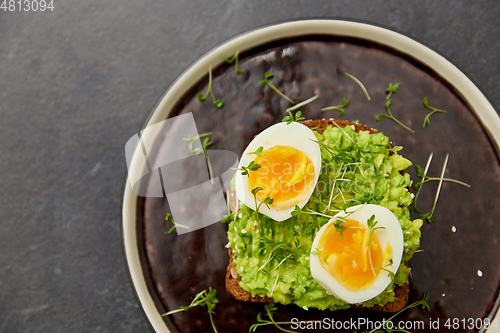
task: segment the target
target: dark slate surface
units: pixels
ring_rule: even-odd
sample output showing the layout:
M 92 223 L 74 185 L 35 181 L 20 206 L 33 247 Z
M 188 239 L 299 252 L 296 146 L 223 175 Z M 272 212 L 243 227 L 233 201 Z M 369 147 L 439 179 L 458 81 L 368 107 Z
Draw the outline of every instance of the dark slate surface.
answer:
M 275 22 L 297 18 L 322 17 L 342 17 L 377 23 L 400 31 L 426 43 L 452 61 L 475 81 L 495 105 L 500 105 L 500 29 L 497 23 L 500 12 L 500 3 L 496 1 L 415 1 L 408 3 L 393 0 L 351 1 L 247 1 L 243 0 L 223 1 L 180 1 L 54 0 L 55 10 L 51 12 L 0 12 L 0 187 L 0 332 L 149 332 L 149 327 L 138 306 L 128 280 L 122 254 L 120 232 L 122 187 L 126 171 L 124 148 L 125 141 L 139 130 L 149 112 L 163 92 L 188 65 L 213 47 L 236 34 Z

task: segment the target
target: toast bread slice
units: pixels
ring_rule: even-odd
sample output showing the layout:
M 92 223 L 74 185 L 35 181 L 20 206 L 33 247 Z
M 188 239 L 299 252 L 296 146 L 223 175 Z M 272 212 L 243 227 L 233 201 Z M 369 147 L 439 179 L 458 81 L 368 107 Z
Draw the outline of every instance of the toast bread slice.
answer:
M 230 260 L 226 270 L 225 282 L 227 291 L 233 295 L 236 300 L 249 302 L 264 303 L 271 303 L 275 301 L 267 296 L 263 297 L 257 295 L 254 297 L 249 293 L 240 287 L 241 278 L 238 274 L 233 259 L 233 253 L 231 248 L 228 249 Z M 407 283 L 401 286 L 396 285 L 394 289 L 395 295 L 395 300 L 383 306 L 377 305 L 370 307 L 366 307 L 359 305 L 352 304 L 351 308 L 365 309 L 384 312 L 395 312 L 399 311 L 405 307 L 409 296 L 409 281 Z M 335 122 L 339 127 L 354 126 L 355 132 L 363 131 L 367 131 L 371 134 L 377 133 L 377 130 L 368 127 L 363 125 L 342 120 L 326 119 L 322 119 L 320 120 L 309 120 L 300 122 L 321 134 L 322 134 L 326 128 Z M 231 190 L 230 197 L 230 206 L 232 211 L 234 212 L 236 207 L 236 194 Z

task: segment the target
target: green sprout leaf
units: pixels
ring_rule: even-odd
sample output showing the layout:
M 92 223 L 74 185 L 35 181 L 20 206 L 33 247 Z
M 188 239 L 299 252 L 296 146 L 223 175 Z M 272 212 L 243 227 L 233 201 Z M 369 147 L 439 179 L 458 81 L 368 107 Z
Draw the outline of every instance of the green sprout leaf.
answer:
M 270 81 L 268 80 L 274 77 L 274 74 L 270 72 L 266 72 L 265 75 L 265 79 L 261 81 L 260 82 L 260 86 L 263 88 L 267 85 L 279 95 L 285 99 L 289 102 L 293 104 L 295 104 L 295 102 L 290 98 L 277 89 Z
M 350 99 L 343 98 L 343 102 L 342 105 L 326 107 L 321 109 L 321 111 L 335 110 L 340 111 L 339 115 L 338 116 L 340 117 L 346 114 L 345 110 L 343 109 L 346 107 L 350 104 Z
M 396 146 L 388 150 L 391 151 L 389 152 L 396 153 L 402 150 L 404 148 L 401 146 Z
M 364 192 L 364 196 L 358 199 L 361 203 L 367 203 L 378 204 L 384 199 L 384 195 L 379 192 L 375 193 Z
M 388 100 L 389 100 L 392 94 L 392 93 L 396 93 L 398 91 L 400 84 L 401 83 L 397 83 L 393 85 L 392 83 L 389 83 L 389 85 L 386 91 L 388 94 L 386 98 Z
M 219 99 L 215 99 L 217 100 L 214 100 L 214 105 L 218 108 L 222 108 L 224 104 L 223 100 Z
M 268 80 L 274 77 L 274 74 L 271 72 L 266 72 L 265 75 L 265 80 Z
M 190 304 L 186 306 L 182 306 L 178 309 L 170 311 L 161 316 L 167 316 L 178 312 L 187 311 L 194 307 L 199 306 L 207 306 L 207 312 L 209 315 L 212 327 L 214 332 L 218 333 L 213 320 L 213 316 L 215 313 L 214 309 L 219 302 L 217 298 L 217 290 L 210 287 L 208 291 L 204 290 L 196 295 L 193 300 Z
M 340 218 L 340 217 L 334 222 L 334 226 L 336 230 L 336 231 L 340 233 L 340 236 L 343 240 L 344 236 L 344 231 L 348 229 L 359 229 L 363 227 L 349 226 L 343 226 L 344 220 L 344 218 Z
M 237 50 L 235 54 L 234 54 L 232 58 L 225 58 L 226 63 L 231 64 L 234 62 L 235 64 L 235 72 L 238 73 L 243 73 L 246 71 L 244 70 L 239 69 L 238 65 L 239 55 L 240 50 Z
M 189 229 L 189 227 L 184 225 L 175 223 L 171 214 L 169 213 L 168 213 L 165 220 L 168 221 L 170 220 L 173 224 L 173 226 L 169 230 L 164 232 L 164 234 L 171 234 L 177 227 L 182 228 Z
M 249 175 L 249 171 L 257 171 L 260 167 L 261 169 L 261 164 L 256 163 L 253 161 L 251 161 L 247 167 L 243 166 L 242 166 L 236 170 L 238 170 L 242 171 L 241 175 Z
M 392 104 L 392 100 L 388 98 L 385 104 L 385 106 L 387 114 L 382 113 L 377 116 L 376 120 L 379 121 L 383 118 L 386 117 L 392 120 L 404 128 L 412 133 L 414 133 L 414 131 L 410 128 L 402 123 L 393 116 L 389 108 Z M 386 89 L 389 91 L 389 89 L 393 90 L 397 91 L 398 86 L 400 85 L 398 83 L 396 88 L 393 87 L 396 87 L 391 85 L 393 84 L 389 84 L 389 88 Z M 390 92 L 391 95 L 393 91 Z
M 301 217 L 300 216 L 303 212 L 299 207 L 298 205 L 295 205 L 294 209 L 291 213 L 291 216 Z
M 423 101 L 424 106 L 427 108 L 431 110 L 432 111 L 428 114 L 426 116 L 424 120 L 422 128 L 425 128 L 426 125 L 430 125 L 430 116 L 435 113 L 447 113 L 447 111 L 438 109 L 430 106 L 428 104 L 428 97 L 425 97 Z
M 263 201 L 258 204 L 257 203 L 257 197 L 256 199 L 257 192 L 261 191 L 264 189 L 261 187 L 256 187 L 251 190 L 252 195 L 254 196 L 254 200 L 256 209 L 256 214 L 257 222 L 260 223 L 259 218 L 259 213 L 260 207 L 264 204 L 270 209 L 269 205 L 273 203 L 273 199 L 269 198 L 271 197 L 266 197 Z
M 424 177 L 424 173 L 422 167 L 421 169 L 420 165 L 417 164 L 416 166 L 417 176 L 420 177 Z
M 233 220 L 234 220 L 235 213 L 231 213 L 228 215 L 224 215 L 223 220 L 222 218 L 221 223 L 228 223 L 232 221 Z
M 297 122 L 301 120 L 303 120 L 306 118 L 302 117 L 301 118 L 302 112 L 300 111 L 298 111 L 295 116 L 295 121 Z
M 288 125 L 295 121 L 296 122 L 306 119 L 303 117 L 301 117 L 302 113 L 301 111 L 297 111 L 294 118 L 290 110 L 289 110 L 287 111 L 289 115 L 284 117 L 282 121 L 282 122 L 286 122 L 287 124 Z
M 249 154 L 254 154 L 258 156 L 260 156 L 260 155 L 263 151 L 264 150 L 263 146 L 260 146 L 256 151 L 248 153 Z
M 255 196 L 256 196 L 257 192 L 261 191 L 262 190 L 264 189 L 261 187 L 255 187 L 257 188 L 253 188 L 251 191 L 252 195 Z

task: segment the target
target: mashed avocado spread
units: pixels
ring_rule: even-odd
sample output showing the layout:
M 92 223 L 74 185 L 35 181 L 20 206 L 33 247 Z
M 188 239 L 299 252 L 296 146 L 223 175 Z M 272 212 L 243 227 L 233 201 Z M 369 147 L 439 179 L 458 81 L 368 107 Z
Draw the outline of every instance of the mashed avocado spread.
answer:
M 312 277 L 309 266 L 309 256 L 316 233 L 330 218 L 325 216 L 305 213 L 311 211 L 333 216 L 341 209 L 365 203 L 374 203 L 386 207 L 394 213 L 401 224 L 404 237 L 404 249 L 402 262 L 390 285 L 378 296 L 361 304 L 367 307 L 377 304 L 382 306 L 395 300 L 394 286 L 407 283 L 410 269 L 404 265 L 419 248 L 422 222 L 420 219 L 411 221 L 408 207 L 412 201 L 412 195 L 407 188 L 411 182 L 409 173 L 399 173 L 413 163 L 397 154 L 386 136 L 381 133 L 372 134 L 362 131 L 358 133 L 349 125 L 342 129 L 330 126 L 321 134 L 314 132 L 321 147 L 322 169 L 315 191 L 303 209 L 304 213 L 281 222 L 277 222 L 260 213 L 258 223 L 255 211 L 240 203 L 238 212 L 228 226 L 228 238 L 237 272 L 241 277 L 240 287 L 254 296 L 269 297 L 282 304 L 293 303 L 301 307 L 336 310 L 351 307 L 347 303 L 327 294 L 325 290 Z

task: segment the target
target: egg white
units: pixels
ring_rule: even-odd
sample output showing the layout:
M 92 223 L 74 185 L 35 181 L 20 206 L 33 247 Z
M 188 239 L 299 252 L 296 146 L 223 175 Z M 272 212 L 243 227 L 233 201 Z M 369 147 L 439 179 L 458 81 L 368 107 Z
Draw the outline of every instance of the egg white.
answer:
M 377 236 L 383 254 L 389 241 L 391 248 L 391 256 L 393 260 L 393 264 L 385 269 L 395 274 L 400 266 L 403 253 L 404 241 L 403 232 L 399 221 L 395 215 L 388 209 L 380 205 L 368 204 L 366 205 L 359 205 L 348 208 L 346 212 L 355 212 L 347 218 L 357 221 L 361 224 L 366 226 L 369 218 L 375 214 L 375 221 L 378 221 L 376 227 L 383 227 L 386 229 L 378 229 L 373 232 Z M 321 286 L 325 288 L 328 294 L 336 297 L 350 304 L 360 303 L 371 299 L 377 296 L 385 290 L 391 282 L 388 271 L 381 270 L 376 280 L 369 286 L 365 289 L 356 291 L 349 290 L 342 286 L 340 282 L 327 272 L 321 263 L 319 255 L 310 253 L 310 267 L 312 276 Z M 343 211 L 341 211 L 318 231 L 313 242 L 311 250 L 314 251 L 318 247 L 319 241 L 324 231 L 328 226 L 336 221 L 336 217 L 345 217 L 347 214 Z
M 248 154 L 255 151 L 261 146 L 266 150 L 277 145 L 290 146 L 305 153 L 314 165 L 315 175 L 312 186 L 308 189 L 302 200 L 294 204 L 301 208 L 306 204 L 313 192 L 321 171 L 321 152 L 318 143 L 313 142 L 317 140 L 313 132 L 306 126 L 297 122 L 293 122 L 289 124 L 281 123 L 271 126 L 256 136 L 247 147 L 241 157 L 238 168 L 246 166 L 257 157 L 255 154 Z M 248 185 L 248 176 L 242 175 L 240 170 L 238 170 L 235 177 L 235 185 L 236 195 L 239 200 L 251 209 L 256 210 L 254 198 Z M 269 208 L 263 204 L 258 212 L 264 214 L 277 221 L 282 221 L 291 217 L 291 213 L 294 209 L 294 206 L 287 209 L 277 209 L 271 206 Z M 257 200 L 257 204 L 261 203 Z

